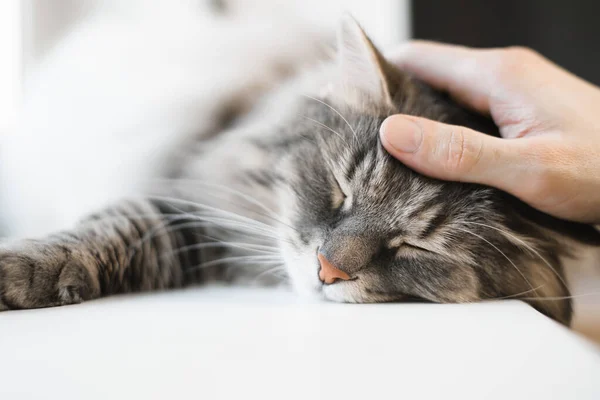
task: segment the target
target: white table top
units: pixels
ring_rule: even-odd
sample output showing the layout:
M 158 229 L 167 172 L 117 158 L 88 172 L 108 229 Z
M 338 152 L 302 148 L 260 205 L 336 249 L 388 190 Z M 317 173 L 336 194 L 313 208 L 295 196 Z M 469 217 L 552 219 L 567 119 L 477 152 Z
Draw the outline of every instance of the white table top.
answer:
M 68 307 L 0 313 L 0 399 L 240 399 L 503 399 L 600 399 L 600 352 L 596 347 L 539 314 L 528 306 L 517 301 L 467 305 L 395 304 L 358 305 L 326 303 L 308 303 L 287 292 L 262 289 L 200 288 L 178 292 L 111 298 Z

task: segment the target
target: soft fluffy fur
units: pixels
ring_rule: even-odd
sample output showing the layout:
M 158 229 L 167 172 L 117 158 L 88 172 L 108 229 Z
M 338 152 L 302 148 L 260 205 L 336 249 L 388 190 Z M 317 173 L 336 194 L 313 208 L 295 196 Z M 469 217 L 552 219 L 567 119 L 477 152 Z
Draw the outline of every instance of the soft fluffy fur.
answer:
M 31 191 L 6 172 L 4 184 L 10 194 L 6 199 L 15 226 L 34 232 L 41 214 L 51 228 L 58 226 L 53 220 L 69 222 L 92 207 L 125 194 L 146 191 L 146 197 L 120 202 L 79 222 L 74 228 L 33 240 L 21 240 L 5 244 L 0 255 L 0 310 L 68 304 L 120 292 L 169 288 L 213 280 L 271 283 L 288 282 L 301 293 L 342 302 L 380 302 L 416 298 L 434 302 L 466 302 L 502 298 L 521 298 L 561 323 L 569 324 L 572 312 L 560 256 L 569 256 L 570 246 L 561 238 L 595 239 L 592 228 L 558 221 L 536 212 L 498 190 L 474 185 L 442 182 L 423 177 L 402 165 L 384 151 L 377 136 L 382 119 L 394 113 L 412 114 L 495 132 L 492 124 L 461 109 L 447 98 L 390 66 L 352 19 L 346 17 L 340 26 L 336 56 L 331 61 L 305 68 L 297 62 L 301 59 L 316 60 L 324 49 L 308 36 L 300 47 L 296 36 L 283 36 L 274 42 L 250 23 L 245 31 L 218 26 L 227 36 L 210 41 L 199 64 L 210 65 L 213 71 L 189 81 L 184 78 L 195 74 L 142 76 L 110 69 L 123 85 L 93 93 L 123 106 L 110 119 L 124 113 L 132 123 L 124 127 L 103 119 L 74 139 L 72 120 L 82 116 L 63 110 L 25 124 L 33 153 L 47 159 L 48 143 L 60 141 L 59 137 L 39 138 L 47 122 L 79 146 L 50 168 L 26 170 L 40 179 L 50 199 L 29 198 Z M 319 280 L 319 251 L 351 278 L 326 285 Z M 235 56 L 222 47 L 232 42 L 231 35 L 252 45 L 248 53 Z M 76 53 L 79 40 L 96 40 L 92 27 L 57 51 Z M 61 64 L 50 62 L 38 80 L 51 83 Z M 100 139 L 116 153 L 107 164 L 94 139 Z M 173 57 L 195 58 L 182 48 L 171 48 Z M 77 188 L 67 174 L 85 172 Z M 5 154 L 5 166 L 14 168 L 16 156 Z M 32 102 L 48 101 L 43 92 L 31 95 Z M 142 108 L 136 102 L 146 95 L 153 99 Z M 65 202 L 65 191 L 82 193 Z M 177 104 L 166 115 L 160 106 Z M 186 101 L 179 104 L 166 93 L 172 93 Z M 86 80 L 89 64 L 76 79 Z M 140 38 L 124 35 L 134 46 Z M 98 113 L 99 109 L 84 109 L 88 114 Z M 150 53 L 141 61 L 152 62 Z

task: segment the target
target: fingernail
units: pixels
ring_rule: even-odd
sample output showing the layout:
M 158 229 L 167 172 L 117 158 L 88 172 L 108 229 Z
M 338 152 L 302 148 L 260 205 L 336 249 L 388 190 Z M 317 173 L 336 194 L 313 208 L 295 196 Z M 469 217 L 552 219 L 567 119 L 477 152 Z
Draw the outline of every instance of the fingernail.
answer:
M 399 115 L 386 118 L 380 128 L 380 135 L 389 145 L 399 152 L 412 153 L 416 152 L 420 146 L 423 139 L 421 127 L 416 123 L 410 119 Z

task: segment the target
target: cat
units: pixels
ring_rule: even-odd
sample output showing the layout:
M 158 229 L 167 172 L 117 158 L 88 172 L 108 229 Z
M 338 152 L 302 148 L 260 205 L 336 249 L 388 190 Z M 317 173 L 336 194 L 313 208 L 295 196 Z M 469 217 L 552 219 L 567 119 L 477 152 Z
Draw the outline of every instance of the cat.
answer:
M 417 174 L 386 153 L 377 137 L 380 125 L 388 115 L 403 113 L 461 125 L 498 135 L 493 123 L 460 107 L 449 98 L 397 69 L 381 54 L 354 19 L 346 15 L 339 24 L 336 54 L 326 62 L 299 67 L 292 62 L 277 65 L 278 77 L 267 82 L 244 81 L 248 66 L 228 65 L 241 75 L 235 95 L 208 105 L 201 115 L 216 122 L 202 127 L 195 136 L 185 135 L 163 138 L 149 151 L 136 152 L 136 146 L 147 146 L 138 140 L 129 140 L 130 149 L 115 148 L 120 157 L 133 156 L 134 162 L 105 166 L 116 174 L 135 175 L 142 164 L 157 177 L 145 180 L 145 195 L 118 201 L 86 217 L 69 228 L 34 239 L 9 240 L 0 248 L 0 310 L 36 308 L 76 303 L 118 293 L 167 289 L 215 281 L 255 284 L 288 284 L 301 294 L 341 302 L 384 302 L 414 299 L 438 303 L 460 303 L 509 298 L 522 299 L 546 315 L 568 326 L 572 317 L 572 307 L 561 258 L 573 256 L 575 242 L 598 243 L 598 234 L 589 226 L 560 221 L 533 210 L 516 199 L 493 188 L 470 184 L 438 181 Z M 307 40 L 309 52 L 321 53 L 318 42 Z M 86 170 L 85 165 L 71 163 L 70 168 Z M 183 131 L 193 131 L 194 126 L 177 126 Z M 83 186 L 97 183 L 90 176 Z M 219 90 L 214 84 L 204 92 Z M 155 164 L 172 166 L 152 169 Z

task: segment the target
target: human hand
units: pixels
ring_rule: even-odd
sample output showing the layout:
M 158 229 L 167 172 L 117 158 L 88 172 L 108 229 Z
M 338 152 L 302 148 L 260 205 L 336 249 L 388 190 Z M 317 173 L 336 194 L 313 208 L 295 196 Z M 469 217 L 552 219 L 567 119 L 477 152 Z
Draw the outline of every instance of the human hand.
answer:
M 391 59 L 404 70 L 437 88 L 450 93 L 456 100 L 481 113 L 489 115 L 499 127 L 502 138 L 496 138 L 463 127 L 444 124 L 417 117 L 398 115 L 390 116 L 381 126 L 381 137 L 383 145 L 392 155 L 411 168 L 426 175 L 440 179 L 477 183 L 496 187 L 514 195 L 537 209 L 560 218 L 581 222 L 600 223 L 600 89 L 566 71 L 529 49 L 517 48 L 477 50 L 463 47 L 423 42 L 413 42 L 401 48 Z

